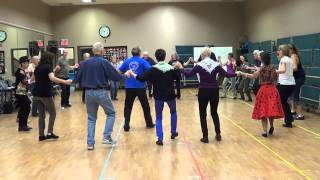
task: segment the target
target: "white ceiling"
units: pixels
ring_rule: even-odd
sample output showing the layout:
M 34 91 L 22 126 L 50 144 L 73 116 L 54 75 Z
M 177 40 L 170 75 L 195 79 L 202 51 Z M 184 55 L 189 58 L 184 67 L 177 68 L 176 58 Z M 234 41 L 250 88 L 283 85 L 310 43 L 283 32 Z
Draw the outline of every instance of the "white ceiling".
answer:
M 246 0 L 95 0 L 97 1 L 93 4 L 120 4 L 139 3 L 156 3 L 173 2 L 171 3 L 176 2 L 242 2 Z M 42 0 L 42 1 L 51 6 L 72 5 L 86 5 L 80 0 Z

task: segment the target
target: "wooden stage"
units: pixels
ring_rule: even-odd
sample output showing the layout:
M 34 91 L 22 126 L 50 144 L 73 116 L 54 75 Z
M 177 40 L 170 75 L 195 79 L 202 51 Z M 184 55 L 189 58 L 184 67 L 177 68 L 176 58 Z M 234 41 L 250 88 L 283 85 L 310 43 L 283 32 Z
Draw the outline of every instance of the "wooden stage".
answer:
M 54 132 L 61 138 L 54 142 L 38 142 L 38 118 L 31 118 L 30 126 L 34 128 L 31 133 L 17 133 L 16 113 L 8 115 L 0 115 L 0 180 L 123 180 L 206 180 L 219 179 L 223 180 L 262 179 L 270 180 L 277 179 L 320 179 L 320 115 L 305 113 L 306 121 L 296 121 L 292 129 L 282 128 L 282 120 L 276 120 L 275 125 L 275 132 L 273 136 L 266 138 L 261 137 L 261 123 L 251 120 L 252 105 L 239 100 L 228 99 L 220 99 L 219 110 L 222 134 L 222 141 L 218 143 L 214 139 L 213 121 L 209 116 L 208 121 L 210 144 L 204 144 L 199 141 L 202 135 L 200 126 L 196 89 L 182 89 L 182 100 L 177 100 L 178 124 L 179 137 L 175 141 L 170 141 L 170 130 L 169 111 L 166 105 L 164 112 L 164 146 L 156 146 L 156 140 L 155 129 L 146 129 L 140 104 L 136 102 L 133 109 L 130 133 L 125 133 L 120 127 L 123 121 L 124 92 L 120 90 L 119 101 L 114 103 L 117 114 L 113 137 L 119 141 L 115 147 L 102 144 L 102 133 L 105 121 L 104 111 L 100 107 L 96 132 L 96 145 L 94 151 L 88 151 L 86 146 L 87 122 L 86 108 L 81 102 L 81 92 L 72 93 L 71 100 L 73 107 L 61 111 L 59 103 L 60 97 L 56 98 L 57 116 Z M 150 99 L 153 120 L 155 119 L 154 104 Z

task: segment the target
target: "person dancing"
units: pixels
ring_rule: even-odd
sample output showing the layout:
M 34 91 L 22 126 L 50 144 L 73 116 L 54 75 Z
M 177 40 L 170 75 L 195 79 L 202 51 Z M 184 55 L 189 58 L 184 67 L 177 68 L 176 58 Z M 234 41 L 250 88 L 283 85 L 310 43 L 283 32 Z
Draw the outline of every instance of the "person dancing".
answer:
M 26 56 L 24 56 L 19 59 L 20 66 L 15 73 L 16 80 L 15 83 L 15 87 L 16 91 L 15 95 L 19 106 L 19 109 L 17 117 L 19 125 L 18 131 L 21 132 L 29 132 L 32 128 L 27 125 L 28 121 L 28 117 L 30 112 L 30 107 L 31 101 L 29 100 L 28 93 L 28 79 L 26 71 L 29 65 L 29 58 Z
M 125 82 L 125 89 L 126 93 L 124 109 L 124 116 L 125 120 L 124 131 L 129 133 L 130 129 L 130 120 L 132 109 L 134 102 L 134 101 L 137 96 L 139 100 L 143 109 L 146 126 L 149 129 L 154 128 L 155 125 L 153 123 L 150 111 L 150 108 L 146 93 L 145 83 L 139 81 L 132 77 L 133 78 L 127 78 Z M 139 47 L 134 47 L 131 52 L 133 57 L 126 60 L 123 63 L 119 68 L 120 73 L 124 73 L 130 70 L 139 75 L 143 75 L 143 73 L 151 68 L 150 64 L 146 61 L 144 59 L 140 58 L 141 50 Z
M 238 71 L 236 75 L 241 75 L 246 78 L 250 78 L 255 79 L 259 78 L 260 87 L 257 94 L 254 109 L 251 117 L 255 120 L 261 120 L 262 124 L 263 131 L 262 136 L 267 138 L 268 134 L 267 130 L 268 128 L 268 122 L 269 120 L 270 127 L 269 131 L 269 135 L 272 135 L 274 131 L 274 124 L 273 126 L 274 119 L 276 119 L 284 117 L 284 114 L 281 103 L 280 96 L 276 87 L 276 83 L 278 78 L 278 75 L 275 68 L 271 63 L 271 59 L 269 54 L 263 52 L 261 55 L 261 60 L 264 65 L 257 71 L 253 74 L 246 73 Z
M 236 78 L 234 77 L 225 77 L 223 83 L 223 96 L 220 97 L 222 98 L 226 98 L 227 96 L 227 90 L 228 92 L 227 86 L 229 81 L 231 81 L 231 85 L 233 93 L 233 99 L 236 99 L 237 97 L 236 82 Z M 227 67 L 227 72 L 230 74 L 235 74 L 236 62 L 236 60 L 234 58 L 232 53 L 228 53 L 228 58 L 226 64 L 221 65 Z
M 285 114 L 285 122 L 282 127 L 291 128 L 293 128 L 292 123 L 294 120 L 293 116 L 292 116 L 290 107 L 288 103 L 288 98 L 293 94 L 295 87 L 295 80 L 293 74 L 293 66 L 294 66 L 291 58 L 289 58 L 290 52 L 290 47 L 287 45 L 280 45 L 279 48 L 278 53 L 278 57 L 280 61 L 279 66 L 279 70 L 278 68 L 277 72 L 279 75 L 278 85 L 278 89 L 280 94 L 282 106 Z
M 191 71 L 184 70 L 183 72 L 186 77 L 190 77 L 195 75 L 198 73 L 200 77 L 199 90 L 198 94 L 198 98 L 200 117 L 201 126 L 203 137 L 200 141 L 204 143 L 209 143 L 208 135 L 207 122 L 206 118 L 207 114 L 207 108 L 209 101 L 210 103 L 211 115 L 215 126 L 215 130 L 216 134 L 215 138 L 217 141 L 221 141 L 221 137 L 220 122 L 219 117 L 217 112 L 219 100 L 219 87 L 216 80 L 217 74 L 227 77 L 234 77 L 237 75 L 234 73 L 228 73 L 221 67 L 219 63 L 211 59 L 210 58 L 211 52 L 210 48 L 207 47 L 202 50 L 201 55 L 203 60 L 195 65 Z M 177 65 L 181 69 L 184 67 L 180 64 Z
M 294 91 L 292 95 L 291 113 L 294 115 L 296 120 L 304 120 L 304 116 L 302 113 L 302 109 L 300 101 L 300 95 L 301 87 L 302 87 L 304 83 L 306 78 L 306 74 L 302 64 L 300 55 L 297 48 L 292 44 L 288 46 L 290 46 L 290 50 L 291 58 L 293 62 L 293 66 L 294 70 L 293 75 L 294 76 L 296 85 Z
M 33 99 L 39 113 L 39 141 L 50 140 L 56 140 L 60 137 L 53 133 L 53 131 L 56 115 L 56 111 L 54 102 L 53 97 L 53 87 L 52 82 L 65 84 L 69 86 L 72 82 L 72 80 L 66 80 L 55 77 L 52 66 L 53 61 L 55 56 L 53 53 L 45 52 L 41 57 L 39 65 L 35 68 L 34 74 L 35 82 L 33 92 Z M 49 122 L 47 136 L 44 132 L 45 128 L 45 119 L 46 109 L 49 113 Z
M 171 119 L 171 139 L 175 139 L 178 135 L 177 128 L 177 120 L 176 103 L 176 99 L 174 85 L 174 81 L 180 78 L 180 71 L 176 71 L 172 66 L 165 62 L 166 51 L 162 49 L 156 49 L 155 56 L 158 62 L 159 63 L 152 67 L 149 71 L 145 72 L 143 76 L 138 76 L 133 73 L 131 73 L 134 77 L 140 81 L 149 81 L 153 84 L 154 89 L 153 93 L 155 101 L 156 121 L 156 131 L 158 139 L 156 143 L 158 145 L 163 145 L 163 137 L 162 118 L 162 114 L 164 106 L 164 103 L 167 103 L 170 109 Z

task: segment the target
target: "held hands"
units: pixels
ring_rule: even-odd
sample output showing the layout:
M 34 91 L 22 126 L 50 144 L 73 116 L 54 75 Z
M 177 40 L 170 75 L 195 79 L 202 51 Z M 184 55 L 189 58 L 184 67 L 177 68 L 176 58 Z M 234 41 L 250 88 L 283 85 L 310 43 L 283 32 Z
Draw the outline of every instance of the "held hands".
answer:
M 235 72 L 238 77 L 243 75 L 243 73 L 239 71 L 237 71 Z
M 189 57 L 188 62 L 193 63 L 195 63 L 194 59 L 191 57 Z
M 136 77 L 137 76 L 132 70 L 128 70 L 125 74 L 126 77 L 128 78 L 132 77 Z
M 67 80 L 65 80 L 65 84 L 70 85 L 72 84 L 73 80 L 69 79 Z
M 179 62 L 178 61 L 174 67 L 176 69 L 183 69 L 183 65 Z
M 74 67 L 75 69 L 79 68 L 79 64 L 75 64 Z

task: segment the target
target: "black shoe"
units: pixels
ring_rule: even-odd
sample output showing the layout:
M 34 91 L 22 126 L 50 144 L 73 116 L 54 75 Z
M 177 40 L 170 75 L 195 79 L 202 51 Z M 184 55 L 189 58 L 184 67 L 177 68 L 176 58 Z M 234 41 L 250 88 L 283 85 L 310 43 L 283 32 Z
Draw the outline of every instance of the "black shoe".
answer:
M 219 134 L 217 134 L 215 138 L 217 142 L 218 141 L 221 141 L 222 139 L 221 135 Z
M 295 118 L 295 120 L 304 120 L 305 119 L 303 115 L 297 115 Z
M 262 133 L 263 138 L 264 137 L 268 137 L 267 133 Z
M 130 127 L 128 126 L 124 126 L 124 130 L 125 132 L 129 132 L 130 131 Z
M 291 112 L 291 114 L 294 116 L 298 114 L 295 112 Z
M 25 127 L 19 127 L 18 130 L 20 132 L 30 132 L 32 128 L 31 128 L 27 126 Z
M 118 101 L 118 98 L 115 98 L 112 100 L 117 101 Z
M 234 100 L 238 99 L 236 98 L 238 97 L 233 97 Z
M 157 145 L 162 146 L 163 146 L 163 141 L 159 140 L 157 140 L 156 143 Z
M 39 136 L 39 141 L 43 141 L 47 139 L 47 137 L 45 136 Z
M 226 98 L 226 96 L 222 96 L 219 98 Z
M 248 99 L 247 102 L 252 102 L 252 99 Z
M 245 98 L 243 97 L 239 98 L 243 101 L 245 101 Z
M 176 139 L 174 138 L 178 137 L 178 132 L 175 133 L 171 135 L 171 139 Z
M 291 125 L 293 124 L 283 124 L 283 127 L 290 128 L 294 127 Z
M 72 105 L 70 104 L 65 105 L 66 108 L 72 107 Z
M 151 124 L 153 125 L 149 125 L 148 124 L 147 129 L 151 129 L 155 127 L 155 124 Z
M 209 139 L 207 137 L 205 138 L 206 137 L 200 139 L 200 141 L 204 143 L 209 143 Z
M 51 140 L 56 140 L 60 137 L 52 133 L 50 134 L 48 133 L 46 137 L 46 139 Z
M 269 134 L 272 135 L 274 131 L 274 127 L 271 127 L 269 130 Z

